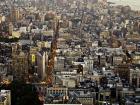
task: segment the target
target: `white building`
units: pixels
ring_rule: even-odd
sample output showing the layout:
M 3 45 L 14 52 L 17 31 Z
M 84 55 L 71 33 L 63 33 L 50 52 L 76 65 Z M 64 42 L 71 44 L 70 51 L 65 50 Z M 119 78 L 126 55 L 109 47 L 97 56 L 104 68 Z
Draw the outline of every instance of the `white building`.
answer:
M 23 33 L 21 32 L 26 33 L 27 31 L 27 27 L 20 27 L 19 32 L 20 32 Z
M 48 53 L 45 51 L 41 51 L 37 53 L 37 73 L 41 80 L 42 80 L 46 77 L 46 73 L 48 58 Z
M 76 83 L 77 75 L 77 70 L 72 70 L 74 71 L 64 71 L 58 72 L 56 78 L 55 76 L 55 80 L 56 84 L 60 84 L 67 87 L 71 88 L 75 87 Z
M 59 70 L 59 71 L 64 69 L 64 62 L 65 58 L 60 56 L 61 57 L 55 57 L 55 60 L 54 69 Z

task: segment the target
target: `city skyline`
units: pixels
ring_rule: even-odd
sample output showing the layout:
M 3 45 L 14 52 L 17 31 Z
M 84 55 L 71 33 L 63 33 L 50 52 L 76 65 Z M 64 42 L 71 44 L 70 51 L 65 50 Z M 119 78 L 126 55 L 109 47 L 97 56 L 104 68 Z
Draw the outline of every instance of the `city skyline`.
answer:
M 0 0 L 0 105 L 78 105 L 140 105 L 140 10 L 136 10 L 131 6 L 139 5 L 138 2 L 134 3 L 132 1 L 126 2 L 126 0 L 114 0 L 115 4 L 106 0 L 16 0 L 10 1 L 4 0 Z

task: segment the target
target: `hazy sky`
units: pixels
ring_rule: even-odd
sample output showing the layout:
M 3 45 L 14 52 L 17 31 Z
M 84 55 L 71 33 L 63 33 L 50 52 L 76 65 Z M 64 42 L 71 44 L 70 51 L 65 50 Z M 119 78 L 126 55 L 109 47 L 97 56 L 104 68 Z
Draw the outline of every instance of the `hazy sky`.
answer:
M 130 5 L 132 9 L 136 10 L 140 10 L 140 0 L 107 0 L 110 2 L 115 2 L 117 4 L 126 5 Z

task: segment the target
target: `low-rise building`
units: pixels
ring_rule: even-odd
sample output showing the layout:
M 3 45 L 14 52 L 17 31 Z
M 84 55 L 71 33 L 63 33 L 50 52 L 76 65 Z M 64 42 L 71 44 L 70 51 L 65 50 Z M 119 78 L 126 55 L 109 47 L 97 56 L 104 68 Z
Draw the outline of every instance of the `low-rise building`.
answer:
M 11 105 L 11 91 L 9 90 L 1 90 L 0 95 L 0 105 Z
M 140 69 L 138 68 L 133 68 L 135 69 L 130 69 L 130 84 L 133 86 L 140 88 Z

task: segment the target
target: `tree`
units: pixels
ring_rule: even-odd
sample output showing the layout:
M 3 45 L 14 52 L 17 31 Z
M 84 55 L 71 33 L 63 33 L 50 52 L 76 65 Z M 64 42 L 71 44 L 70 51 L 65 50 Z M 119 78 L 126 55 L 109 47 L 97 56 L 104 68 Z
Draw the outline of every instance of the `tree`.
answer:
M 41 102 L 39 101 L 37 92 L 34 86 L 30 84 L 27 84 L 22 81 L 13 81 L 11 84 L 7 85 L 5 85 L 5 84 L 0 87 L 0 89 L 4 89 L 11 90 L 11 100 L 12 98 L 11 103 L 13 105 L 41 105 Z

